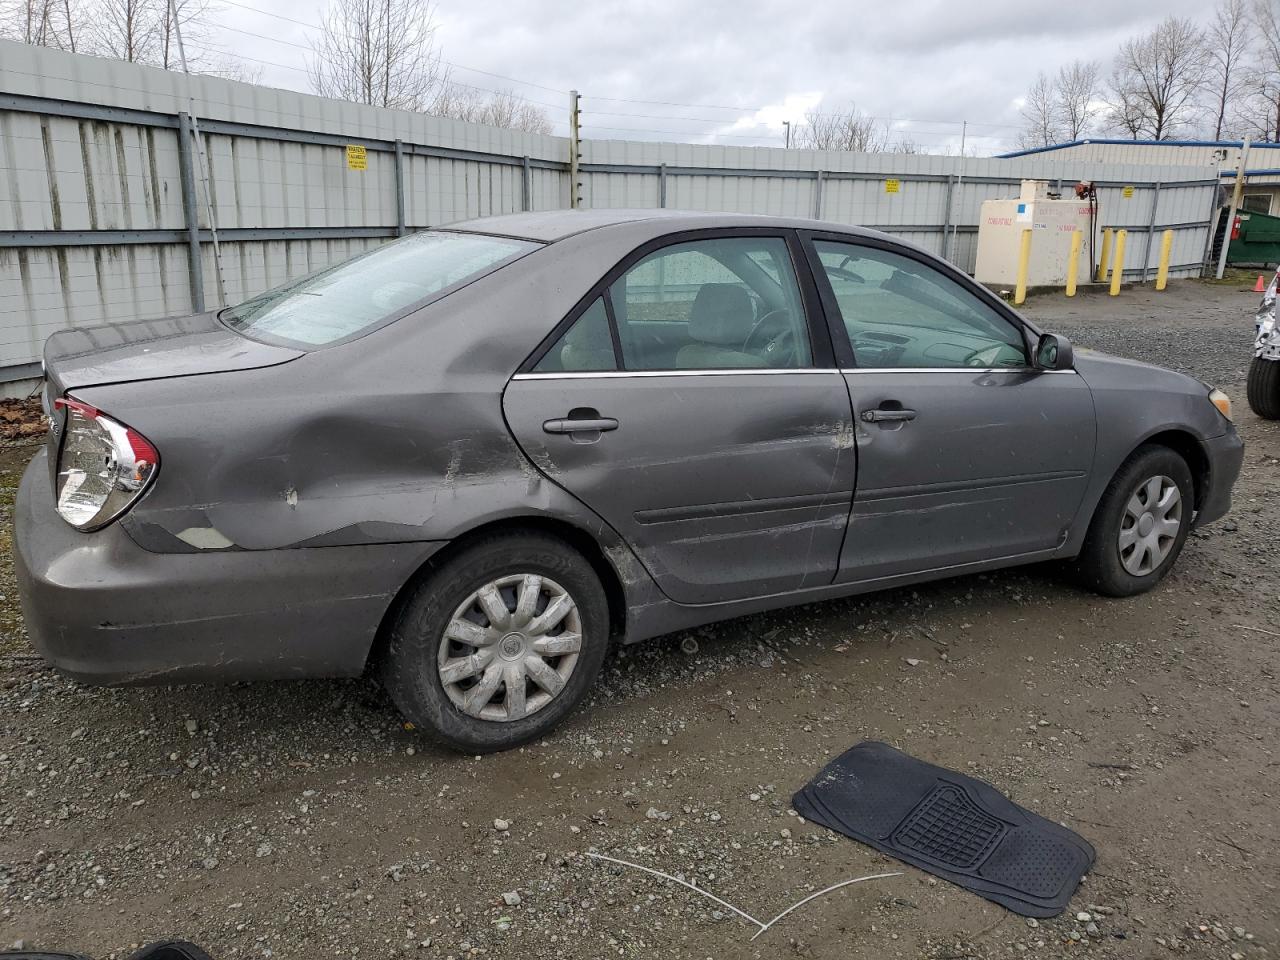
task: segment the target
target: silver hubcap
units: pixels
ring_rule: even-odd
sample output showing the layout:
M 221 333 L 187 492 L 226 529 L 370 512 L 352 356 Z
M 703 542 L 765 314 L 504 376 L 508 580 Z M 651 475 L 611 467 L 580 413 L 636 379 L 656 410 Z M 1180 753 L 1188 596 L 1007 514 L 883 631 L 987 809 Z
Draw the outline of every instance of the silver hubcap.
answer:
M 564 688 L 577 663 L 582 642 L 580 614 L 575 602 L 564 588 L 547 578 L 534 574 L 516 574 L 493 580 L 473 592 L 455 611 L 440 641 L 438 667 L 442 686 L 453 704 L 471 717 L 507 723 L 531 715 L 549 704 Z
M 1173 480 L 1165 476 L 1156 476 L 1138 485 L 1126 505 L 1118 540 L 1119 555 L 1124 568 L 1133 576 L 1142 576 L 1152 573 L 1165 561 L 1173 547 L 1182 524 L 1183 506 L 1180 492 Z

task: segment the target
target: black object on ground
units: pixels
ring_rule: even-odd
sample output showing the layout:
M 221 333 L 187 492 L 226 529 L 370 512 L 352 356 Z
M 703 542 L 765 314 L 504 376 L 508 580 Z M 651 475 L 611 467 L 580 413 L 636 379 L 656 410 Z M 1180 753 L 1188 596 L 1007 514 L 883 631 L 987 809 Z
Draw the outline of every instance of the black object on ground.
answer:
M 169 940 L 150 944 L 130 954 L 127 960 L 211 960 L 209 954 L 193 943 L 179 940 Z M 92 960 L 85 955 L 56 952 L 19 950 L 21 951 L 0 951 L 0 960 Z
M 1053 917 L 1065 908 L 1082 877 L 1095 860 L 1095 849 L 1079 835 L 1013 803 L 988 783 L 915 759 L 883 743 L 864 741 L 835 759 L 793 798 L 794 809 L 804 817 L 954 883 L 1026 917 Z

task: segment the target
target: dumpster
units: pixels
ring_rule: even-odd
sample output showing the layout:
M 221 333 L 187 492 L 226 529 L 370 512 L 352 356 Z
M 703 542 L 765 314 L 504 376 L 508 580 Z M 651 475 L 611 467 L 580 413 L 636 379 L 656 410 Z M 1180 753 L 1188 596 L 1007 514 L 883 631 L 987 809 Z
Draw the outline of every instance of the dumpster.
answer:
M 1250 211 L 1238 210 L 1226 261 L 1234 265 L 1266 265 L 1280 264 L 1280 217 Z

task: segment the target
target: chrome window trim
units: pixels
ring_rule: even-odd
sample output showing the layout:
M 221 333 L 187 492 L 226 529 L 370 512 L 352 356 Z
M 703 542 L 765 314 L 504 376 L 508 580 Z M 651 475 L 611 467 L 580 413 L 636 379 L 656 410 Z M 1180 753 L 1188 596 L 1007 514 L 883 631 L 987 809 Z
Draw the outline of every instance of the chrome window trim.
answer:
M 987 374 L 994 373 L 1009 373 L 1026 374 L 1033 373 L 1038 375 L 1055 374 L 1077 374 L 1074 368 L 1062 370 L 1048 370 L 1029 367 L 999 367 L 995 368 L 965 367 L 856 367 L 840 369 L 841 374 L 856 374 L 860 373 L 875 374 L 910 373 L 916 374 L 927 373 Z
M 512 376 L 512 380 L 615 378 L 687 377 L 698 376 L 830 374 L 840 373 L 837 368 L 741 368 L 674 370 L 598 371 L 553 371 L 518 373 Z
M 809 368 L 737 368 L 681 370 L 603 371 L 552 371 L 517 373 L 512 376 L 512 381 L 535 380 L 569 380 L 576 379 L 720 376 L 804 374 L 885 374 L 906 373 L 910 374 L 941 373 L 980 375 L 999 373 L 1050 375 L 1055 374 L 1077 374 L 1076 369 L 1046 370 L 1026 367 L 1010 368 L 949 367 L 829 368 Z

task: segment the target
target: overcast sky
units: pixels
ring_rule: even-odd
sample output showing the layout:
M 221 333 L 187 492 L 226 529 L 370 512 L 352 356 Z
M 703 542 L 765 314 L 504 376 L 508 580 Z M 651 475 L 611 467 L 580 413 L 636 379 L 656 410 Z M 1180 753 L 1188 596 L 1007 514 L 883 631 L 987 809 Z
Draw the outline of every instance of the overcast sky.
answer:
M 558 133 L 566 132 L 567 90 L 575 87 L 583 96 L 584 137 L 781 145 L 784 119 L 802 123 L 806 109 L 836 110 L 852 102 L 874 116 L 894 119 L 895 137 L 908 137 L 930 152 L 958 149 L 961 120 L 969 121 L 969 150 L 992 152 L 1016 146 L 1021 98 L 1038 70 L 1051 71 L 1077 57 L 1109 60 L 1122 39 L 1148 30 L 1169 13 L 1203 19 L 1210 7 L 1201 0 L 1079 0 L 1073 5 L 1038 5 L 1012 0 L 898 0 L 894 4 L 767 0 L 592 0 L 588 2 L 469 0 L 437 0 L 438 38 L 455 80 L 486 88 L 505 88 L 545 105 Z M 211 39 L 220 47 L 262 62 L 262 83 L 306 91 L 304 48 L 317 31 L 258 11 L 319 24 L 323 1 L 236 0 L 237 6 L 223 6 Z M 514 84 L 478 71 L 500 74 L 523 82 Z

